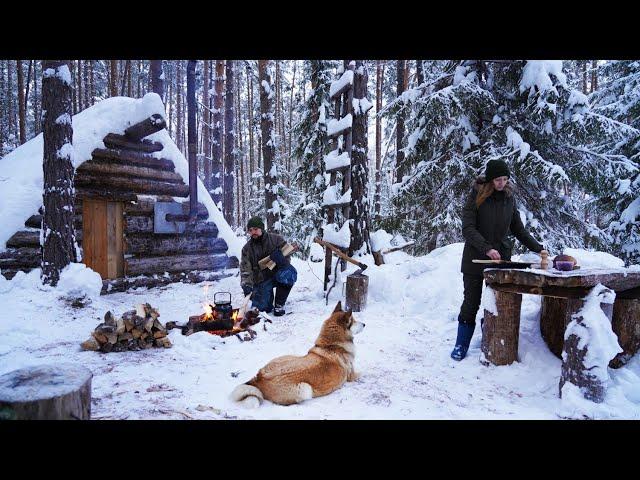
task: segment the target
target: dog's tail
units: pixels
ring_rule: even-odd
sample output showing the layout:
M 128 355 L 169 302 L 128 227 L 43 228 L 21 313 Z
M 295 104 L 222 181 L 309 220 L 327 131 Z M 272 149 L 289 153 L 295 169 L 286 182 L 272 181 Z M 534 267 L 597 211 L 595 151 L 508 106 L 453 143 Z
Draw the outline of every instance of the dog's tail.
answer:
M 256 386 L 250 385 L 253 379 L 246 383 L 239 385 L 232 391 L 231 396 L 234 401 L 242 403 L 242 405 L 248 408 L 258 408 L 264 399 L 262 392 Z

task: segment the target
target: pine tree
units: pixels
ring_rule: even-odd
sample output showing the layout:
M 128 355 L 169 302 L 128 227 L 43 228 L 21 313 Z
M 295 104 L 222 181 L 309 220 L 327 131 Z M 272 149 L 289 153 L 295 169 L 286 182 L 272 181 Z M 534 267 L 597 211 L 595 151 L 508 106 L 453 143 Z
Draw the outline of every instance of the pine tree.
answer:
M 391 111 L 411 110 L 406 151 L 410 174 L 398 188 L 394 201 L 401 214 L 408 217 L 399 227 L 403 232 L 416 237 L 419 251 L 429 244 L 445 244 L 462 240 L 460 215 L 463 202 L 476 175 L 483 173 L 486 162 L 491 159 L 504 159 L 511 168 L 511 180 L 518 192 L 520 213 L 529 231 L 549 249 L 558 251 L 565 247 L 606 245 L 607 235 L 591 219 L 585 218 L 581 203 L 572 201 L 572 195 L 583 195 L 603 183 L 601 176 L 615 177 L 622 168 L 612 157 L 585 147 L 593 138 L 619 140 L 624 137 L 624 125 L 590 111 L 584 94 L 569 88 L 560 61 L 455 61 L 455 72 L 447 66 L 439 79 L 425 89 L 408 90 L 392 107 Z M 437 235 L 437 242 L 433 242 L 432 235 Z
M 61 272 L 66 265 L 77 260 L 77 248 L 74 227 L 74 170 L 71 157 L 73 151 L 72 142 L 73 131 L 72 126 L 72 100 L 71 96 L 72 80 L 67 61 L 59 60 L 43 61 L 43 69 L 42 103 L 44 115 L 43 122 L 43 133 L 44 157 L 43 162 L 44 178 L 43 197 L 42 250 L 41 273 L 43 283 L 56 286 Z
M 271 78 L 271 62 L 268 60 L 258 60 L 259 78 L 260 106 L 263 165 L 263 171 L 265 186 L 266 229 L 280 231 L 280 221 L 279 217 L 280 207 L 278 200 L 277 169 L 274 162 L 275 158 L 274 105 L 275 90 Z
M 224 183 L 223 181 L 224 199 L 223 205 L 224 217 L 229 225 L 234 224 L 234 198 L 236 157 L 234 144 L 235 140 L 234 115 L 234 62 L 227 59 L 225 73 L 226 73 L 225 86 L 225 146 L 224 171 Z

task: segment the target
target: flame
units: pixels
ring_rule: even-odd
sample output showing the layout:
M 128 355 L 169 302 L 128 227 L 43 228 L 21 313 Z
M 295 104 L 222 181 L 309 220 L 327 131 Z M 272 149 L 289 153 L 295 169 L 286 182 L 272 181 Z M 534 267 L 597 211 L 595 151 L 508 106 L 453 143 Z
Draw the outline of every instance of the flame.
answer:
M 213 318 L 213 311 L 211 305 L 208 303 L 203 303 L 203 307 L 205 312 L 204 315 L 204 319 L 207 320 Z

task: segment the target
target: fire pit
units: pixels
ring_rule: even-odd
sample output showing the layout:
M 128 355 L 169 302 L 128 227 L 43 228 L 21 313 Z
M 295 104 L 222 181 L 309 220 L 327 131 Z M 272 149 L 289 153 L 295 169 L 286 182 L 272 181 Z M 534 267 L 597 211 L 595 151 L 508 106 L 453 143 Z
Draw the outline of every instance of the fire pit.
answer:
M 167 330 L 174 328 L 180 328 L 183 335 L 190 335 L 202 331 L 206 331 L 211 334 L 225 337 L 237 334 L 244 331 L 251 331 L 249 327 L 258 323 L 260 319 L 258 310 L 250 310 L 241 315 L 241 309 L 232 307 L 230 292 L 216 292 L 214 295 L 214 306 L 207 302 L 203 303 L 204 313 L 190 316 L 186 325 L 180 325 L 175 322 L 168 322 L 166 326 Z

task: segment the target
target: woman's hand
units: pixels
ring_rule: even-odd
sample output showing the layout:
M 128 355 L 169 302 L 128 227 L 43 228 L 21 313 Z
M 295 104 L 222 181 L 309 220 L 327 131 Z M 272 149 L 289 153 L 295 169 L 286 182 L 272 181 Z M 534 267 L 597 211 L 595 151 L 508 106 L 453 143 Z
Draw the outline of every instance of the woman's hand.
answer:
M 487 250 L 486 255 L 493 260 L 500 260 L 501 258 L 500 254 L 497 250 L 493 249 L 492 249 L 488 251 Z

